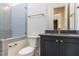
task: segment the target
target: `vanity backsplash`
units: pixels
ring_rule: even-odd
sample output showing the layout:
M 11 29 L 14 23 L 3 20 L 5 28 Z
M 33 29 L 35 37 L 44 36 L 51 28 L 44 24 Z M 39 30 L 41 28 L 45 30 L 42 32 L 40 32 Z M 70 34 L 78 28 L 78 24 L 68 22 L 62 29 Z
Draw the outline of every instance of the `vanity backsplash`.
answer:
M 79 34 L 79 30 L 60 30 L 60 33 L 67 34 Z M 58 33 L 58 30 L 45 30 L 45 33 L 49 33 L 53 34 L 54 33 Z

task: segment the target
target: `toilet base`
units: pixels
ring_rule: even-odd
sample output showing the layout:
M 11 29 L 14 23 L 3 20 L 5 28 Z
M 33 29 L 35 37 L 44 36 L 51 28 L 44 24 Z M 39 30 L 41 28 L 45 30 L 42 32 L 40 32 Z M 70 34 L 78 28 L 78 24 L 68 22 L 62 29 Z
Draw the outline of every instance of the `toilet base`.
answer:
M 31 52 L 31 53 L 24 55 L 17 54 L 19 55 L 16 56 L 34 56 L 34 51 Z

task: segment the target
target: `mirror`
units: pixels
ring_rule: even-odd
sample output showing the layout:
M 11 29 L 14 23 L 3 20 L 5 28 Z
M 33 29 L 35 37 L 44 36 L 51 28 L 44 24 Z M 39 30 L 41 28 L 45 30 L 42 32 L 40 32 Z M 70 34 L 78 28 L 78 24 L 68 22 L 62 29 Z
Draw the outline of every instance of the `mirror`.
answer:
M 69 4 L 65 3 L 67 4 L 63 4 L 63 6 L 55 7 L 53 8 L 54 12 L 54 16 L 53 25 L 53 29 L 56 30 L 60 29 L 63 30 L 74 30 L 75 29 L 74 20 L 74 15 L 75 17 L 74 12 L 75 14 L 74 9 L 74 3 L 67 3 Z
M 65 25 L 64 23 L 65 21 L 65 13 L 64 15 L 65 11 L 65 7 L 56 7 L 58 8 L 54 8 L 54 21 L 53 19 L 54 25 L 54 30 L 60 29 L 59 28 L 63 30 Z
M 27 18 L 26 19 L 27 14 L 26 16 L 27 12 L 26 13 L 27 7 L 26 9 L 27 5 L 26 3 L 18 4 L 12 4 L 14 3 L 8 4 L 4 3 L 0 3 L 0 39 L 7 38 L 15 37 L 20 36 L 27 34 L 27 29 L 26 31 L 27 25 L 26 23 L 28 22 L 26 22 Z

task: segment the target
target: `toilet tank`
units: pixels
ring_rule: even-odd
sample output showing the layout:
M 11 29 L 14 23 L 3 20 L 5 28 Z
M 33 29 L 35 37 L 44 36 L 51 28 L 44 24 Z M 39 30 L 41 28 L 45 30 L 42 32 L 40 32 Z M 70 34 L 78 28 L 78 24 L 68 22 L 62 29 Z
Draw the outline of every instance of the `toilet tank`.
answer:
M 27 43 L 27 39 L 25 39 L 15 42 L 13 42 L 8 44 L 8 56 L 16 56 L 20 50 L 28 45 Z
M 29 36 L 28 38 L 29 44 L 30 46 L 35 47 L 40 43 L 38 42 L 40 37 L 38 36 Z

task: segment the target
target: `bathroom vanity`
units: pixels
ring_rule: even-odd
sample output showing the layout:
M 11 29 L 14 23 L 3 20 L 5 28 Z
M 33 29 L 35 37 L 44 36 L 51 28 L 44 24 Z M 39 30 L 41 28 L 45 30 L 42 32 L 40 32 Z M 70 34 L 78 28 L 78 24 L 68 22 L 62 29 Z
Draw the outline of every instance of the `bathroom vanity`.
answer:
M 43 56 L 79 56 L 79 35 L 78 33 L 77 35 L 78 31 L 73 30 L 75 31 L 60 31 L 63 33 L 58 34 L 57 31 L 46 31 L 46 33 L 44 34 L 40 34 L 40 55 Z

